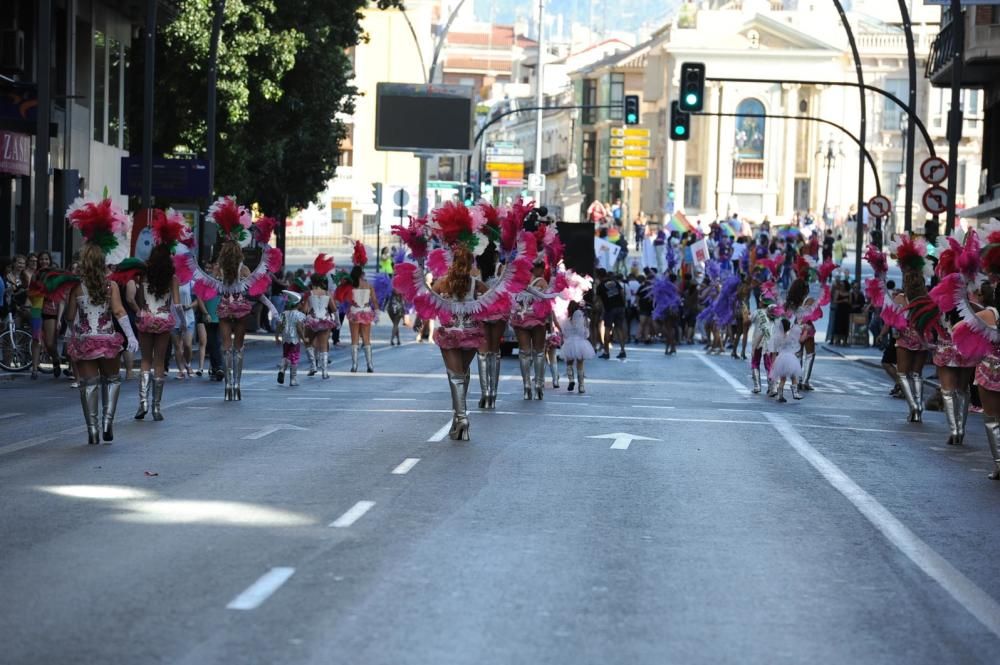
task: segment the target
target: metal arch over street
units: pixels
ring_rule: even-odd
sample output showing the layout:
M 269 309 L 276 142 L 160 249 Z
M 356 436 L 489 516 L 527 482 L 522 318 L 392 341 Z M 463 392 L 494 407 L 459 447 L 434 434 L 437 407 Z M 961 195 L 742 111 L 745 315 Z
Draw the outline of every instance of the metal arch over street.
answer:
M 756 118 L 798 120 L 816 122 L 834 127 L 852 139 L 861 151 L 863 158 L 867 161 L 875 179 L 876 191 L 878 195 L 882 195 L 881 183 L 874 160 L 858 137 L 841 125 L 835 122 L 822 118 L 807 116 L 797 116 L 782 114 L 771 114 L 700 112 L 693 112 L 689 115 L 696 116 L 727 117 L 752 117 Z

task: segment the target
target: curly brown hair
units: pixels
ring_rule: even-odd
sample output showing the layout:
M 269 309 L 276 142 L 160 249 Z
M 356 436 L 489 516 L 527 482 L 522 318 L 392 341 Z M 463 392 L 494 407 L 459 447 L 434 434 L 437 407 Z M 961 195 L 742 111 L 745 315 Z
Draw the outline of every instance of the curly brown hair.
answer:
M 157 298 L 164 298 L 171 289 L 173 279 L 175 271 L 170 248 L 167 244 L 159 244 L 153 248 L 147 261 L 146 282 L 150 293 Z
M 471 272 L 473 261 L 472 253 L 462 245 L 455 247 L 451 264 L 445 279 L 445 290 L 452 297 L 456 299 L 462 299 L 469 293 L 471 286 Z
M 786 296 L 786 310 L 795 310 L 801 307 L 808 296 L 809 291 L 809 287 L 807 282 L 801 279 L 795 279 L 790 286 Z
M 80 254 L 79 267 L 81 278 L 89 297 L 90 302 L 96 305 L 103 305 L 108 301 L 107 286 L 107 274 L 105 253 L 101 247 L 92 243 L 86 243 Z
M 921 271 L 917 270 L 905 270 L 903 273 L 903 291 L 907 300 L 911 302 L 928 294 L 926 282 L 926 279 Z
M 238 243 L 231 241 L 227 241 L 223 243 L 219 254 L 218 263 L 222 272 L 223 281 L 228 284 L 232 284 L 239 280 L 240 266 L 243 260 L 243 253 Z

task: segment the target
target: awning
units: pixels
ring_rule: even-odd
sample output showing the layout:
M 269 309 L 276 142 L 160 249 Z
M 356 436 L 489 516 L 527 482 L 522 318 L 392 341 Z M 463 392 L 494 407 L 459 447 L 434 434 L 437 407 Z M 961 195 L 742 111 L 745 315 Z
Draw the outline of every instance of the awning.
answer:
M 958 211 L 958 216 L 962 218 L 983 219 L 988 219 L 997 216 L 1000 211 L 1000 199 L 989 201 L 974 207 L 965 209 Z

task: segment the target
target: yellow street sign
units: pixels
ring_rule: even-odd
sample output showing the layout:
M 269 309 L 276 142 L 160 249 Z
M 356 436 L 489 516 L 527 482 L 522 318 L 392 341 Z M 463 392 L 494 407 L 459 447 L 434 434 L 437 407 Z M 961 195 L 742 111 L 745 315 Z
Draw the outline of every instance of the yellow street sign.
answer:
M 624 159 L 623 162 L 624 162 L 623 166 L 628 167 L 637 167 L 643 169 L 648 168 L 648 161 L 643 159 Z
M 610 147 L 625 147 L 626 143 L 626 139 L 618 138 L 610 138 Z
M 620 168 L 625 166 L 625 160 L 621 159 L 609 159 L 609 166 L 612 168 Z
M 648 178 L 648 171 L 644 170 L 629 170 L 609 169 L 609 177 L 616 178 Z
M 650 142 L 648 138 L 628 138 L 624 139 L 624 146 L 645 147 L 649 146 Z
M 647 149 L 630 148 L 622 150 L 622 154 L 621 156 L 625 157 L 646 158 L 650 158 L 650 151 Z
M 621 127 L 612 127 L 610 131 L 612 137 L 623 137 L 627 135 L 626 130 Z
M 625 157 L 627 151 L 621 148 L 613 148 L 609 150 L 610 157 Z
M 624 129 L 624 137 L 650 137 L 650 130 L 646 128 L 628 127 Z

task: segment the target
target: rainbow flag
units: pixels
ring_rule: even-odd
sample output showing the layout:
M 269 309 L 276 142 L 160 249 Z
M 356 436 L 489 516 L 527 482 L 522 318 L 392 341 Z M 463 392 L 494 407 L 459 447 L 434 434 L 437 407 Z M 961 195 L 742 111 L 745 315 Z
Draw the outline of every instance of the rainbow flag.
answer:
M 667 231 L 676 231 L 682 234 L 689 232 L 693 232 L 698 233 L 696 228 L 681 212 L 677 212 L 672 215 L 671 219 L 667 222 L 666 227 Z

